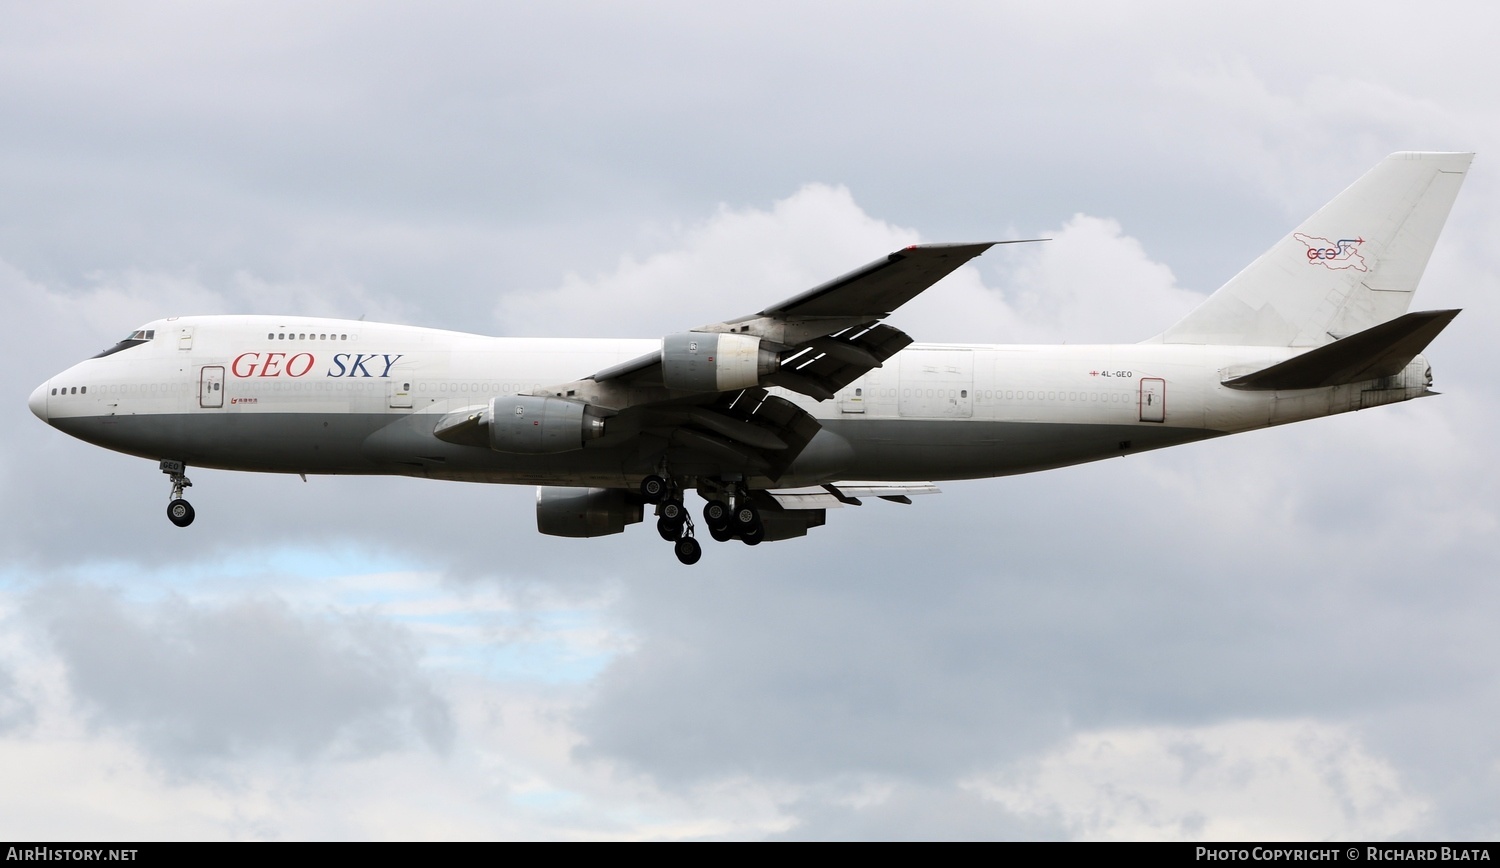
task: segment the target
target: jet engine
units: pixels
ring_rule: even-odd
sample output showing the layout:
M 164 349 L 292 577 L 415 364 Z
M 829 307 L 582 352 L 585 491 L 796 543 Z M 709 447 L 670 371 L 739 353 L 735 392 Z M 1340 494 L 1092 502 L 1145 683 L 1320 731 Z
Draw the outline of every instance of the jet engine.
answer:
M 605 419 L 586 403 L 568 399 L 542 396 L 513 395 L 494 398 L 490 403 L 488 425 L 490 449 L 501 452 L 525 454 L 549 454 L 582 449 L 587 441 L 602 437 L 605 432 Z
M 538 531 L 544 534 L 565 537 L 584 538 L 620 533 L 627 524 L 641 522 L 643 514 L 643 505 L 637 502 L 631 502 L 631 493 L 621 489 L 566 487 L 538 487 L 536 509 Z
M 669 389 L 697 392 L 727 391 L 754 387 L 760 384 L 761 378 L 775 372 L 780 365 L 776 351 L 761 347 L 761 338 L 750 335 L 688 332 L 666 336 L 662 340 L 662 375 L 664 385 Z

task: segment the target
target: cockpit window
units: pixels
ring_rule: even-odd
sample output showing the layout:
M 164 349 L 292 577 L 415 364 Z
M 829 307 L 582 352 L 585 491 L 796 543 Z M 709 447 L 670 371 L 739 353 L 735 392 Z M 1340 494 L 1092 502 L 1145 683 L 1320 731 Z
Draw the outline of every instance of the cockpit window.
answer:
M 97 354 L 94 358 L 102 358 L 140 344 L 148 342 L 154 338 L 154 329 L 138 329 L 111 347 Z

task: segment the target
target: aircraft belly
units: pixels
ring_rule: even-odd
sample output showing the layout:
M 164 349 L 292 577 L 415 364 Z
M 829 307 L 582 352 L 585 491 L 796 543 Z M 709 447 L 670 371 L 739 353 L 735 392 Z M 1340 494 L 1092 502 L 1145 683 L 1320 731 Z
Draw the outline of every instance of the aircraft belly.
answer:
M 430 414 L 411 414 L 399 418 L 384 417 L 386 423 L 368 436 L 360 446 L 365 456 L 385 472 L 447 480 L 494 483 L 612 487 L 634 487 L 651 468 L 650 464 L 637 461 L 640 451 L 637 443 L 621 446 L 593 447 L 551 454 L 518 454 L 499 452 L 487 448 L 445 442 L 432 435 L 438 417 Z M 641 465 L 627 474 L 624 467 Z
M 110 449 L 150 459 L 172 458 L 196 467 L 272 472 L 362 474 L 395 472 L 372 461 L 361 453 L 360 446 L 370 433 L 391 421 L 386 414 L 299 414 L 295 413 L 227 414 L 137 414 L 79 417 L 56 421 L 56 425 L 70 435 Z
M 431 436 L 435 417 L 429 414 L 330 414 L 264 413 L 260 414 L 152 414 L 75 417 L 53 421 L 57 427 L 82 440 L 120 452 L 154 460 L 170 458 L 194 467 L 262 472 L 366 475 L 392 474 L 476 482 L 634 486 L 644 470 L 627 479 L 620 467 L 635 452 L 624 449 L 581 450 L 553 455 L 516 455 L 445 443 Z
M 937 420 L 827 420 L 824 425 L 849 443 L 854 457 L 841 478 L 899 481 L 956 479 L 1008 475 L 1075 464 L 1217 437 L 1222 431 L 1154 425 L 984 421 L 945 422 Z
M 151 459 L 172 458 L 192 466 L 267 472 L 343 474 L 394 474 L 476 482 L 631 487 L 652 468 L 637 445 L 597 447 L 547 455 L 518 455 L 443 442 L 432 436 L 433 415 L 264 413 L 228 415 L 168 414 L 74 417 L 53 422 L 69 434 L 110 449 Z M 1085 462 L 1219 436 L 1219 431 L 1152 425 L 1114 425 L 974 420 L 826 419 L 818 435 L 777 484 L 805 484 L 849 478 L 892 481 L 937 480 L 1007 475 Z

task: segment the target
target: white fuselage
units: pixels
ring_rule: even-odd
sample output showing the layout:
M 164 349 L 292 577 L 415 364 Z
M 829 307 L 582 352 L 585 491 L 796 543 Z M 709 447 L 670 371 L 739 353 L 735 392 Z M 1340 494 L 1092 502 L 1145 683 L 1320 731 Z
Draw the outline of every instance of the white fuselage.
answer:
M 634 486 L 655 460 L 635 443 L 615 448 L 607 438 L 580 450 L 550 455 L 517 455 L 442 442 L 431 434 L 438 418 L 587 375 L 655 350 L 658 341 L 498 338 L 405 326 L 311 318 L 206 316 L 173 318 L 146 325 L 152 339 L 78 364 L 40 386 L 31 398 L 32 411 L 67 433 L 121 452 L 209 467 L 275 472 L 397 474 L 478 481 L 557 485 Z M 1033 346 L 914 344 L 823 402 L 792 392 L 772 390 L 815 415 L 824 428 L 778 485 L 801 485 L 846 479 L 932 480 L 1005 475 L 1077 463 L 1413 398 L 1427 393 L 1427 363 L 1419 356 L 1397 377 L 1333 387 L 1287 391 L 1244 391 L 1222 386 L 1223 379 L 1294 357 L 1301 349 L 1163 344 Z

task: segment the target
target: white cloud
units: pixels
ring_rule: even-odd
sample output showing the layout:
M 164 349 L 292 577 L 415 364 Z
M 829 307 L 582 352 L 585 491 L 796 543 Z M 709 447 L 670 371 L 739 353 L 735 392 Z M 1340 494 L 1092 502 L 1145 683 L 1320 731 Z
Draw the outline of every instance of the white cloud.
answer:
M 569 273 L 557 288 L 506 294 L 496 306 L 495 317 L 506 335 L 635 337 L 669 333 L 754 312 L 918 240 L 916 231 L 893 226 L 863 213 L 847 189 L 811 183 L 766 210 L 720 205 L 712 216 L 689 227 L 654 231 L 669 248 L 643 257 L 624 256 L 612 272 L 591 277 Z
M 971 780 L 972 788 L 1019 814 L 1058 818 L 1078 838 L 1089 840 L 1297 841 L 1378 840 L 1413 832 L 1432 807 L 1425 799 L 1404 789 L 1390 764 L 1368 752 L 1349 728 L 1311 720 L 1291 721 L 1252 720 L 1197 727 L 1146 727 L 1082 733 L 1027 764 L 1023 772 Z
M 1149 257 L 1139 241 L 1126 234 L 1117 220 L 1076 214 L 1058 229 L 1046 232 L 1053 240 L 1022 252 L 1014 266 L 1002 265 L 1004 294 L 1019 321 L 1025 323 L 1022 340 L 1038 343 L 1134 343 L 1157 334 L 1192 309 L 1205 296 L 1178 288 L 1170 268 Z M 961 306 L 950 313 L 965 316 Z M 1004 258 L 1006 251 L 1002 248 L 995 253 Z
M 587 278 L 570 273 L 557 288 L 505 295 L 496 307 L 496 319 L 508 334 L 628 336 L 656 335 L 751 313 L 909 244 L 924 242 L 915 231 L 893 226 L 865 213 L 847 189 L 812 183 L 765 209 L 720 207 L 713 217 L 660 238 L 669 248 L 642 258 L 626 256 L 613 272 Z M 993 248 L 979 261 L 1000 273 L 999 288 L 986 286 L 978 267 L 966 266 L 903 308 L 889 320 L 923 342 L 1129 343 L 1155 335 L 1191 309 L 1204 296 L 1178 288 L 1169 268 L 1148 258 L 1139 241 L 1126 235 L 1117 221 L 1077 214 L 1060 227 L 1042 231 L 1050 242 Z

